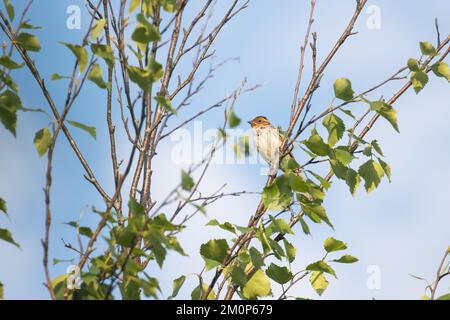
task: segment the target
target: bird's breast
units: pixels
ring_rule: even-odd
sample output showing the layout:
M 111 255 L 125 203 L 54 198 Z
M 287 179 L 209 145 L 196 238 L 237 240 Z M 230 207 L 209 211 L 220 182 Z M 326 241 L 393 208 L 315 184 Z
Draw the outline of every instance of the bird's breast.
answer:
M 254 137 L 255 145 L 258 151 L 265 160 L 270 163 L 276 163 L 279 156 L 279 150 L 281 141 L 280 140 L 278 132 L 275 128 L 269 127 L 265 127 L 261 128 L 254 128 Z

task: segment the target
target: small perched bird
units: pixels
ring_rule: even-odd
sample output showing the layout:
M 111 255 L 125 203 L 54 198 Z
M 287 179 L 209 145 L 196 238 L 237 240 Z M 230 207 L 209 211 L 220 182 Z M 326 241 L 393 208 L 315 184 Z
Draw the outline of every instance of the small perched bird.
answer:
M 280 150 L 283 139 L 278 129 L 272 126 L 268 119 L 264 116 L 257 116 L 252 120 L 248 122 L 251 126 L 253 130 L 254 137 L 253 137 L 255 146 L 258 152 L 270 166 L 270 175 L 275 174 L 280 164 Z

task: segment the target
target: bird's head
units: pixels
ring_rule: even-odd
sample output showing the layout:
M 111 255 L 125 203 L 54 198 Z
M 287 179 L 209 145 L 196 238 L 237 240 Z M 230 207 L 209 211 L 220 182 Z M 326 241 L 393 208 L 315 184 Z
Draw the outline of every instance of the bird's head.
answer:
M 256 128 L 260 127 L 271 126 L 270 122 L 268 120 L 265 116 L 258 116 L 256 117 L 250 121 L 248 121 L 252 128 Z

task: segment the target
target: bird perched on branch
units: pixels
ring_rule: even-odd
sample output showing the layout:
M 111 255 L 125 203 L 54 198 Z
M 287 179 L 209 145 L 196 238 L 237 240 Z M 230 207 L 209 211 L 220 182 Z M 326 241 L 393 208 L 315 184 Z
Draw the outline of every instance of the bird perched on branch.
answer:
M 281 148 L 284 138 L 277 128 L 274 127 L 265 116 L 258 116 L 248 122 L 251 126 L 253 130 L 253 138 L 255 146 L 258 152 L 270 166 L 269 174 L 274 175 L 280 166 L 280 160 L 282 160 L 281 168 L 283 171 L 289 168 L 299 172 L 299 165 L 295 160 L 291 152 L 281 159 Z

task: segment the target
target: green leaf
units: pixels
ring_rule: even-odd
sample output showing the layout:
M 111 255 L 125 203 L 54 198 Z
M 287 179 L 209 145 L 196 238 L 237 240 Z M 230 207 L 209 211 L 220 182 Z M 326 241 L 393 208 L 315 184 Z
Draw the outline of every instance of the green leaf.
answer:
M 354 263 L 358 261 L 359 260 L 355 257 L 351 255 L 347 254 L 344 255 L 338 259 L 332 260 L 333 262 L 342 263 Z
M 203 214 L 206 215 L 207 212 L 206 207 L 207 206 L 200 205 L 193 203 L 192 202 L 192 206 L 193 206 L 199 211 Z
M 92 126 L 88 126 L 78 122 L 69 120 L 67 122 L 71 125 L 75 127 L 83 130 L 93 137 L 95 140 L 96 138 L 96 128 Z
M 173 114 L 176 114 L 177 112 L 177 110 L 173 108 L 172 109 L 171 102 L 168 98 L 159 95 L 155 97 L 155 99 L 159 105 L 163 106 L 163 108 L 167 111 L 168 111 Z
M 0 65 L 1 65 L 11 70 L 15 69 L 19 69 L 23 67 L 24 65 L 25 64 L 20 64 L 11 59 L 9 56 L 5 55 L 4 54 L 1 58 L 0 56 Z
M 409 59 L 408 60 L 407 65 L 411 72 L 412 71 L 418 71 L 420 66 L 419 61 L 416 59 L 411 58 Z
M 380 156 L 384 156 L 383 152 L 382 151 L 377 140 L 373 140 L 371 143 L 372 146 L 375 150 Z
M 250 256 L 253 266 L 258 269 L 265 265 L 264 260 L 261 254 L 256 248 L 252 247 L 251 247 L 249 251 Z
M 291 154 L 287 154 L 281 161 L 280 166 L 281 170 L 285 171 L 294 170 L 298 169 L 300 166 L 293 156 Z
M 255 299 L 259 297 L 263 297 L 267 296 L 271 294 L 271 290 L 270 281 L 266 274 L 259 268 L 252 276 L 246 284 L 243 290 L 243 294 L 246 299 Z
M 219 139 L 223 139 L 225 142 L 228 136 L 226 132 L 227 131 L 222 128 L 218 128 L 217 130 L 217 132 L 218 130 L 217 135 Z
M 347 176 L 348 168 L 338 161 L 331 159 L 330 161 L 330 165 L 332 170 L 336 177 L 340 179 L 345 180 Z
M 55 258 L 52 259 L 52 264 L 55 265 L 59 264 L 60 263 L 64 262 L 64 260 L 60 260 Z
M 450 68 L 448 64 L 444 62 L 439 62 L 437 63 L 433 64 L 431 68 L 435 75 L 439 77 L 443 77 L 450 81 Z
M 309 149 L 302 147 L 304 146 L 300 146 L 300 147 L 308 156 L 312 158 L 316 157 L 316 155 L 308 150 Z M 304 141 L 301 142 L 304 143 Z
M 22 108 L 21 100 L 17 94 L 9 90 L 4 90 L 0 95 L 0 121 L 2 122 L 6 129 L 10 131 L 14 136 L 16 135 L 17 117 L 17 111 Z
M 8 214 L 7 209 L 7 205 L 5 200 L 1 198 L 0 199 L 0 211 L 5 212 L 3 213 Z
M 266 271 L 267 276 L 276 282 L 280 284 L 284 284 L 290 281 L 293 277 L 292 273 L 289 271 L 287 267 L 280 267 L 272 263 L 269 266 Z
M 263 251 L 265 254 L 269 253 L 272 249 L 268 240 L 265 232 L 263 226 L 263 224 L 261 223 L 258 229 L 257 233 L 257 237 L 261 243 L 262 247 L 263 247 Z
M 200 253 L 203 258 L 207 264 L 209 270 L 210 269 L 223 263 L 227 255 L 229 247 L 227 241 L 224 239 L 212 239 L 206 243 L 201 245 L 200 249 Z
M 133 231 L 127 228 L 122 228 L 118 230 L 117 235 L 117 243 L 122 246 L 126 248 L 131 248 L 134 246 L 137 236 L 136 232 Z M 155 256 L 156 254 L 154 250 Z
M 230 128 L 234 128 L 238 126 L 241 122 L 241 120 L 235 113 L 233 108 L 232 108 L 228 111 L 227 116 L 227 118 L 228 124 Z
M 93 233 L 91 229 L 88 227 L 79 226 L 77 222 L 75 221 L 70 221 L 65 223 L 63 223 L 77 229 L 80 235 L 83 235 L 89 238 L 91 237 Z
M 137 9 L 140 5 L 141 4 L 141 0 L 131 0 L 128 12 L 130 13 Z
M 160 268 L 162 268 L 165 258 L 167 254 L 167 251 L 163 245 L 165 243 L 167 246 L 167 237 L 166 237 L 158 230 L 154 230 L 154 228 L 150 228 L 150 230 L 143 233 L 144 238 L 148 241 L 153 248 L 152 249 L 152 253 L 153 253 L 158 264 Z
M 311 285 L 319 296 L 321 296 L 328 286 L 329 284 L 324 275 L 323 272 L 313 271 L 309 280 L 311 284 Z
M 247 134 L 246 134 L 239 137 L 239 146 L 243 152 L 246 158 L 250 156 L 250 136 Z
M 324 242 L 323 247 L 324 245 L 324 249 L 328 252 L 333 252 L 347 249 L 347 245 L 343 242 L 332 237 L 328 237 Z
M 54 81 L 60 80 L 63 79 L 69 79 L 69 77 L 68 76 L 64 76 L 57 73 L 53 73 L 51 76 L 51 80 Z
M 18 91 L 18 85 L 13 81 L 12 77 L 8 73 L 1 69 L 0 70 L 0 84 L 8 86 L 10 89 L 16 92 Z
M 161 5 L 164 10 L 168 12 L 174 12 L 178 9 L 179 5 L 177 4 L 177 0 L 161 0 Z
M 333 146 L 343 137 L 343 133 L 345 132 L 345 126 L 343 120 L 337 116 L 335 114 L 331 113 L 324 118 L 322 123 L 323 125 L 327 130 L 329 134 L 328 139 L 328 145 Z
M 129 202 L 128 203 L 129 210 L 130 212 L 128 220 L 128 228 L 129 228 L 134 232 L 142 232 L 144 229 L 147 222 L 144 207 L 133 198 L 130 198 Z
M 144 296 L 149 297 L 158 298 L 157 293 L 157 291 L 161 291 L 159 285 L 158 280 L 155 278 L 150 277 L 146 274 L 144 272 L 146 279 L 140 278 L 142 279 L 134 279 L 142 290 Z
M 113 67 L 115 61 L 113 49 L 110 46 L 106 45 L 96 44 L 91 45 L 91 47 L 93 53 L 103 59 L 105 62 L 109 67 Z
M 312 171 L 308 170 L 306 171 L 310 173 L 320 182 L 322 188 L 325 188 L 323 189 L 328 190 L 331 186 L 332 182 L 330 181 L 328 181 Z M 311 191 L 310 189 L 309 191 Z
M 248 157 L 250 156 L 250 138 L 248 134 L 245 134 L 239 137 L 239 142 L 233 145 L 233 149 L 236 154 L 238 159 L 242 159 L 243 156 Z
M 163 231 L 173 231 L 178 230 L 181 228 L 169 221 L 165 215 L 166 214 L 159 214 L 152 219 L 150 223 L 152 227 L 155 227 Z M 142 215 L 145 215 L 145 211 L 143 206 L 139 204 L 142 209 L 140 209 L 142 213 Z
M 376 111 L 377 112 L 383 117 L 390 122 L 390 123 L 397 132 L 399 132 L 399 129 L 397 119 L 397 113 L 395 109 L 394 108 L 383 101 L 373 101 L 375 102 L 370 102 L 370 106 L 372 111 Z
M 418 280 L 425 281 L 427 280 L 425 278 L 414 275 L 409 275 L 412 277 Z
M 31 112 L 42 113 L 46 114 L 46 113 L 43 109 L 39 108 L 26 108 L 22 107 L 21 106 L 20 111 L 25 112 Z
M 271 223 L 270 227 L 273 231 L 277 233 L 288 234 L 294 234 L 288 223 L 283 219 L 275 219 L 274 217 L 270 216 L 269 216 L 272 223 Z
M 131 278 L 131 279 L 125 282 L 123 282 L 119 285 L 121 293 L 122 296 L 124 300 L 139 300 L 141 291 L 137 279 L 133 278 Z
M 64 291 L 66 288 L 67 279 L 69 275 L 67 274 L 63 274 L 56 277 L 56 278 L 51 281 L 51 285 L 55 293 L 57 298 L 62 299 Z
M 18 43 L 26 50 L 34 52 L 38 52 L 41 50 L 41 46 L 38 38 L 34 35 L 27 33 L 20 33 L 18 37 L 16 39 L 17 43 Z
M 92 66 L 92 67 L 88 75 L 88 80 L 92 81 L 94 83 L 99 87 L 103 89 L 105 89 L 107 88 L 107 84 L 104 82 L 103 77 L 103 71 L 101 67 L 96 63 Z
M 183 275 L 173 281 L 172 289 L 172 293 L 168 300 L 170 300 L 177 296 L 180 290 L 186 279 L 186 276 Z
M 438 55 L 437 54 L 436 48 L 431 44 L 433 43 L 427 42 L 420 42 L 420 49 L 423 55 L 432 56 Z
M 78 45 L 74 45 L 69 43 L 62 42 L 60 43 L 70 49 L 77 59 L 79 71 L 81 73 L 85 70 L 88 64 L 89 56 L 88 51 L 83 47 Z
M 10 231 L 9 230 L 0 228 L 0 240 L 2 240 L 10 243 L 14 245 L 19 248 L 20 248 L 20 245 L 16 242 L 14 240 Z
M 389 165 L 381 159 L 379 157 L 378 160 L 381 166 L 389 181 L 390 183 L 391 181 L 391 169 Z
M 291 263 L 295 260 L 296 254 L 296 248 L 290 243 L 286 240 L 284 239 L 283 241 L 285 248 L 286 255 L 288 259 L 289 263 Z
M 327 188 L 326 187 L 326 184 L 317 177 L 321 184 L 322 185 L 320 186 L 319 186 L 313 182 L 314 181 L 308 179 L 307 182 L 310 188 L 308 192 L 309 194 L 315 202 L 317 199 L 317 202 L 322 203 L 325 195 L 324 191 L 322 188 L 321 186 L 322 186 L 325 186 L 323 188 Z M 309 197 L 308 201 L 311 202 L 310 198 Z
M 373 149 L 372 145 L 368 145 L 363 149 L 363 153 L 362 151 L 363 155 L 364 155 L 368 157 L 372 157 L 373 153 L 372 152 L 372 147 Z
M 79 231 L 80 235 L 83 235 L 89 238 L 91 238 L 93 234 L 92 230 L 88 227 L 79 227 Z
M 306 192 L 309 190 L 309 186 L 307 184 L 300 175 L 296 174 L 292 172 L 286 172 L 284 175 L 286 176 L 289 182 L 289 184 L 291 188 L 294 192 Z
M 183 190 L 187 191 L 191 191 L 192 189 L 195 185 L 195 183 L 192 177 L 186 171 L 182 170 L 181 177 L 181 185 Z
M 226 222 L 222 224 L 221 224 L 215 219 L 211 220 L 205 225 L 210 226 L 217 226 L 226 231 L 228 231 L 232 233 L 236 234 L 236 229 L 230 222 Z
M 240 252 L 239 251 L 238 258 L 239 262 L 243 263 L 241 264 L 243 265 L 247 265 L 251 260 L 250 254 L 246 251 L 245 250 Z
M 191 296 L 192 300 L 200 300 L 207 291 L 208 291 L 209 287 L 206 283 L 202 283 L 204 284 L 198 286 L 192 291 Z M 213 300 L 215 299 L 215 295 L 214 290 L 211 290 L 206 299 L 207 300 Z
M 13 22 L 15 15 L 15 13 L 14 8 L 10 1 L 11 0 L 4 0 L 4 4 L 7 11 L 8 16 L 11 22 L 12 20 Z
M 342 100 L 347 101 L 353 99 L 354 92 L 352 88 L 351 81 L 346 78 L 338 78 L 334 83 L 334 89 L 335 97 Z
M 51 145 L 53 141 L 52 142 L 52 137 L 49 128 L 44 128 L 40 130 L 35 134 L 34 142 L 36 149 L 40 157 L 42 157 L 47 151 Z
M 356 119 L 356 118 L 351 111 L 346 109 L 340 108 L 338 109 L 348 116 L 354 119 Z
M 42 29 L 41 27 L 32 25 L 30 23 L 24 22 L 20 25 L 20 29 L 29 29 L 31 30 Z
M 270 186 L 267 186 L 263 189 L 262 200 L 267 210 L 278 210 L 282 209 L 286 207 L 291 203 L 292 199 L 292 191 L 290 188 L 288 180 L 285 176 L 278 176 L 273 182 Z
M 99 36 L 101 36 L 103 30 L 106 24 L 106 20 L 104 19 L 99 19 L 96 24 L 92 29 L 90 34 L 92 40 L 96 40 Z
M 242 159 L 243 157 L 243 153 L 241 149 L 239 144 L 234 144 L 233 147 L 233 151 L 236 155 L 237 159 Z
M 148 18 L 154 15 L 154 8 L 157 3 L 155 2 L 157 1 L 149 0 L 142 0 L 142 8 L 141 10 L 145 15 Z M 158 6 L 160 6 L 160 2 L 158 0 Z
M 312 221 L 316 223 L 321 223 L 319 222 L 323 221 L 328 225 L 333 228 L 333 226 L 329 220 L 326 214 L 325 208 L 322 206 L 318 204 L 310 203 L 309 204 L 305 203 L 301 203 L 301 207 L 302 209 L 305 213 Z
M 365 188 L 368 193 L 369 193 L 379 186 L 378 185 L 381 181 L 381 179 L 384 175 L 384 171 L 380 164 L 379 163 L 374 161 L 375 160 L 369 160 L 363 164 L 359 169 L 358 172 L 365 182 Z
M 142 90 L 146 91 L 150 91 L 152 84 L 161 78 L 163 73 L 162 67 L 159 63 L 152 59 L 148 64 L 147 69 L 142 69 L 138 67 L 128 66 L 128 70 L 129 74 L 131 80 L 139 86 Z
M 301 215 L 299 218 L 301 224 L 302 230 L 304 233 L 304 234 L 308 235 L 310 234 L 310 230 L 308 225 Z
M 347 147 L 339 147 L 335 149 L 334 150 L 334 155 L 337 161 L 338 160 L 342 165 L 346 166 L 350 164 L 355 158 L 348 150 L 347 152 Z
M 145 51 L 148 44 L 151 42 L 159 41 L 161 38 L 159 31 L 155 26 L 148 21 L 142 13 L 139 13 L 137 16 L 138 25 L 132 34 L 132 40 L 135 41 L 141 51 Z
M 329 145 L 325 143 L 324 142 L 322 138 L 317 132 L 314 128 L 311 133 L 311 135 L 308 140 L 303 142 L 309 150 L 310 150 L 315 154 L 320 156 L 324 156 L 328 155 L 329 151 Z
M 428 78 L 429 80 L 427 73 L 423 72 L 425 71 L 420 71 L 413 72 L 411 75 L 411 79 L 413 88 L 417 95 L 422 89 L 423 89 L 428 82 Z
M 234 267 L 231 271 L 231 278 L 233 283 L 241 287 L 244 287 L 248 281 L 247 275 L 243 268 L 239 267 Z
M 268 238 L 268 241 L 271 248 L 275 256 L 278 260 L 282 260 L 282 258 L 286 256 L 282 247 L 278 242 L 270 238 Z
M 4 298 L 4 287 L 3 283 L 0 282 L 0 300 L 3 300 Z
M 145 210 L 143 206 L 135 199 L 134 198 L 130 198 L 128 204 L 129 209 L 132 216 L 140 215 L 141 216 L 145 215 Z
M 353 196 L 354 196 L 359 185 L 361 180 L 360 175 L 354 170 L 350 168 L 348 168 L 347 173 L 346 182 L 352 195 Z
M 437 300 L 450 300 L 450 293 L 443 295 L 437 298 Z
M 336 277 L 337 279 L 335 271 L 324 261 L 320 260 L 311 264 L 306 267 L 306 270 L 313 271 L 324 272 L 332 275 Z
M 144 57 L 142 53 L 137 51 L 137 50 L 134 49 L 131 45 L 127 45 L 128 49 L 132 52 L 137 59 L 138 60 L 142 60 Z

